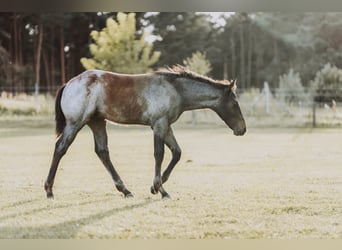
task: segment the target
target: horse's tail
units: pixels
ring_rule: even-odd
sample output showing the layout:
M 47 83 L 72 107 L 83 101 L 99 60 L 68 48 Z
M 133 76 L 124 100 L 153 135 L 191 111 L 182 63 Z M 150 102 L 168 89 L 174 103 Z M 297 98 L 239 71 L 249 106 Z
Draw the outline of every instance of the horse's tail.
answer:
M 55 103 L 55 117 L 56 125 L 55 132 L 57 137 L 58 137 L 62 134 L 64 129 L 66 125 L 66 121 L 65 117 L 61 108 L 61 99 L 65 86 L 64 84 L 63 86 L 59 88 L 56 96 Z

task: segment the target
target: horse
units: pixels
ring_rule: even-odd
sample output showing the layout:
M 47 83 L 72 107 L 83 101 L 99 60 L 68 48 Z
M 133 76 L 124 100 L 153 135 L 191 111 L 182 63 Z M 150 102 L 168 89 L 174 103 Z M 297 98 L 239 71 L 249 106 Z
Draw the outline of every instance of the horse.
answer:
M 108 121 L 120 124 L 132 124 L 149 126 L 153 129 L 155 169 L 151 193 L 156 195 L 159 191 L 163 198 L 170 198 L 169 194 L 164 189 L 163 184 L 168 180 L 171 173 L 181 157 L 181 150 L 175 138 L 171 126 L 180 116 L 184 111 L 207 108 L 213 110 L 238 137 L 246 133 L 246 124 L 236 96 L 236 80 L 217 80 L 197 74 L 182 66 L 176 65 L 172 67 L 166 67 L 150 73 L 142 74 L 122 74 L 99 70 L 88 70 L 76 76 L 59 88 L 56 95 L 55 104 L 56 140 L 51 166 L 44 187 L 48 198 L 54 198 L 52 189 L 59 162 L 75 138 L 78 132 L 86 125 L 90 127 L 95 141 L 95 151 L 112 178 L 117 189 L 126 197 L 133 197 L 132 193 L 128 190 L 115 169 L 110 159 L 107 141 L 106 122 Z M 163 161 L 165 144 L 173 154 L 171 160 L 162 175 L 161 166 Z

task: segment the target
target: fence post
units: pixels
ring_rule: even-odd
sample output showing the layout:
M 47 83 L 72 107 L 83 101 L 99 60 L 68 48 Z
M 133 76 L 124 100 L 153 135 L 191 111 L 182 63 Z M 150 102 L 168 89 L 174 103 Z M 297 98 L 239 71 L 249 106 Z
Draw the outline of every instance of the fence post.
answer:
M 316 126 L 316 104 L 315 100 L 313 100 L 312 111 L 313 112 L 312 117 L 312 125 L 314 129 Z
M 268 82 L 265 81 L 264 84 L 265 101 L 265 108 L 266 114 L 269 114 L 270 112 L 270 92 Z

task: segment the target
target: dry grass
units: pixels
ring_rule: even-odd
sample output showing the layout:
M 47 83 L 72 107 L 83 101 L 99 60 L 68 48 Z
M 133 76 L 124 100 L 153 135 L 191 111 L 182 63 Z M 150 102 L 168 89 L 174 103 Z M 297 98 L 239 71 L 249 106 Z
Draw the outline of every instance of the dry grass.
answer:
M 37 96 L 24 94 L 20 94 L 14 97 L 10 96 L 7 92 L 2 92 L 0 95 L 0 115 L 9 117 L 24 116 L 47 115 L 53 114 L 54 110 L 54 98 L 50 95 L 39 95 Z
M 228 128 L 217 126 L 199 126 L 195 128 L 183 125 L 175 126 L 175 134 L 183 150 L 183 157 L 165 187 L 173 199 L 164 200 L 149 193 L 153 172 L 152 134 L 149 129 L 137 127 L 116 127 L 111 125 L 109 131 L 111 156 L 122 178 L 136 197 L 126 200 L 115 189 L 109 176 L 93 151 L 93 141 L 89 129 L 82 130 L 67 154 L 63 159 L 57 173 L 54 200 L 46 200 L 43 184 L 48 171 L 54 144 L 53 128 L 49 127 L 1 127 L 0 132 L 0 238 L 193 238 L 342 238 L 342 159 L 341 148 L 342 134 L 340 130 L 278 129 L 269 130 L 251 129 L 245 137 L 234 137 Z

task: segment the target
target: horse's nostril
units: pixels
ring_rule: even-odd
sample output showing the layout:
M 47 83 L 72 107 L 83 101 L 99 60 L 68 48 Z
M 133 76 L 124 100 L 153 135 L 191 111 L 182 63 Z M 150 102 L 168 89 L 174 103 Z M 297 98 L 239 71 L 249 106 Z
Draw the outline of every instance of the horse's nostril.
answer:
M 234 130 L 234 135 L 241 136 L 245 134 L 246 132 L 246 127 L 242 128 L 244 129 L 240 129 Z

